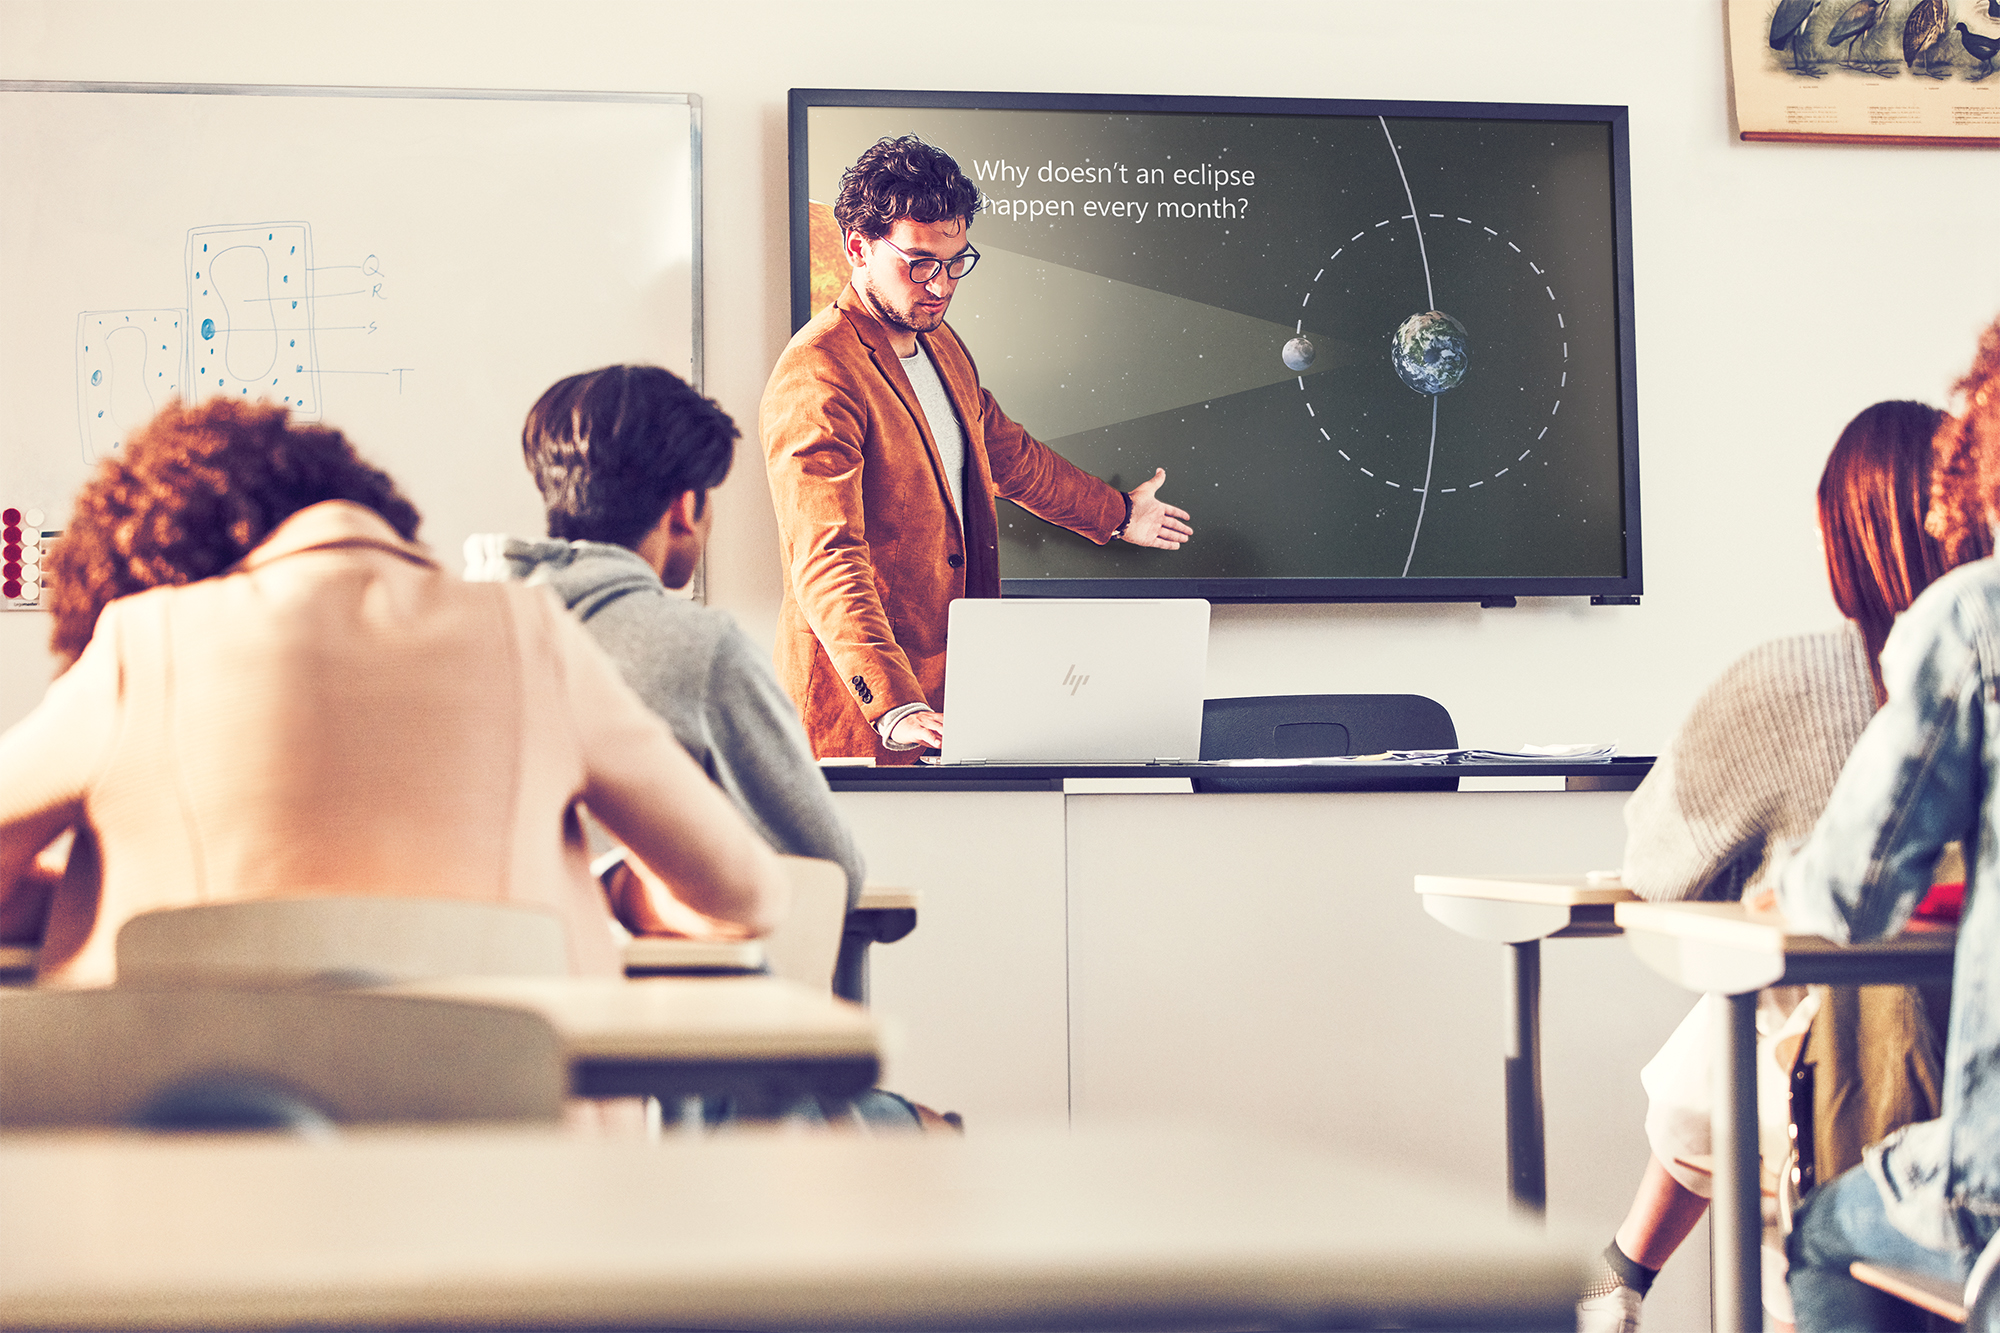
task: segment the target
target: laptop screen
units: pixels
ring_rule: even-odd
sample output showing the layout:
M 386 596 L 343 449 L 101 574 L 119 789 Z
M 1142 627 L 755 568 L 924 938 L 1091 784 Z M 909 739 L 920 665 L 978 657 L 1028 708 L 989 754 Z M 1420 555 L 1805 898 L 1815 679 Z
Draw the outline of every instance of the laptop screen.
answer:
M 943 762 L 1133 764 L 1173 758 L 1191 762 L 1199 757 L 1206 670 L 1209 603 L 1200 599 L 1034 599 L 962 599 L 951 603 L 948 626 Z

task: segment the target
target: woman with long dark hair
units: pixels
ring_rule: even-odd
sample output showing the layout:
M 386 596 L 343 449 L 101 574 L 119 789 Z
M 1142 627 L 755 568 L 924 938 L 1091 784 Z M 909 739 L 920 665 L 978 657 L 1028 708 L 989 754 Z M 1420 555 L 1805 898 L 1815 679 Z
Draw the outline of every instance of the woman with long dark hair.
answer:
M 1806 1199 L 1789 1240 L 1792 1293 L 1803 1330 L 1885 1330 L 1923 1327 L 1920 1313 L 1855 1280 L 1849 1265 L 1862 1259 L 1961 1284 L 2000 1230 L 2000 1007 L 1994 987 L 2000 972 L 2000 784 L 2000 563 L 1982 559 L 1944 576 L 1916 601 L 1890 637 L 1882 656 L 1886 701 L 1853 753 L 1809 841 L 1778 875 L 1777 898 L 1786 918 L 1799 927 L 1840 942 L 1880 939 L 1902 931 L 1925 891 L 1924 867 L 1951 841 L 1963 845 L 1970 865 L 1955 957 L 1942 1101 L 1934 1116 L 1900 1129 L 1868 1148 L 1862 1164 L 1827 1182 Z M 1958 385 L 1964 412 L 1940 430 L 1934 533 L 1951 556 L 1984 552 L 2000 502 L 2000 320 L 1983 334 L 1973 365 Z
M 1829 581 L 1846 623 L 1837 629 L 1767 642 L 1740 658 L 1707 690 L 1628 806 L 1624 886 L 1650 900 L 1736 900 L 1763 880 L 1780 851 L 1809 833 L 1855 743 L 1882 701 L 1879 651 L 1897 614 L 1954 562 L 1925 526 L 1932 485 L 1932 437 L 1943 417 L 1937 409 L 1913 402 L 1882 402 L 1865 409 L 1844 428 L 1821 475 L 1817 506 Z M 1651 1154 L 1631 1209 L 1605 1252 L 1605 1270 L 1578 1312 L 1583 1333 L 1637 1329 L 1643 1293 L 1708 1207 L 1709 1174 L 1690 1162 L 1710 1155 L 1709 1024 L 1700 1005 L 1641 1074 L 1650 1099 L 1646 1125 Z M 1801 987 L 1783 987 L 1759 997 L 1760 1087 L 1770 1088 L 1769 1147 L 1784 1153 L 1783 1093 L 1773 1060 L 1795 1056 L 1820 1005 Z M 1898 1124 L 1927 1112 L 1934 1084 L 1879 1094 L 1866 1114 Z M 1905 989 L 1894 1006 L 1871 1001 L 1871 1031 L 1910 1032 L 1922 1003 Z M 1781 1320 L 1791 1316 L 1778 1262 L 1766 1281 L 1766 1303 Z M 1985 553 L 1969 543 L 1959 558 Z M 1870 1122 L 1863 1133 L 1892 1126 Z

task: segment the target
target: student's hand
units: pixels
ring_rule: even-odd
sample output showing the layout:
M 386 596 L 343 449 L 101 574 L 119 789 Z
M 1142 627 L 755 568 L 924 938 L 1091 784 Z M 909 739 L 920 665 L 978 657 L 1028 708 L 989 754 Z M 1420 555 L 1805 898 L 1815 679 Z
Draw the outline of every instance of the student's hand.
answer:
M 935 711 L 926 710 L 912 713 L 901 719 L 891 728 L 889 739 L 896 744 L 910 747 L 919 744 L 941 749 L 943 742 L 943 715 Z
M 39 945 L 43 937 L 49 912 L 58 888 L 64 879 L 73 841 L 73 830 L 66 830 L 37 854 L 29 865 L 11 884 L 0 885 L 0 943 Z
M 663 936 L 703 940 L 731 940 L 748 938 L 752 932 L 734 923 L 707 917 L 677 898 L 671 886 L 631 856 L 614 864 L 599 881 L 615 919 L 635 936 Z
M 1166 469 L 1158 468 L 1151 479 L 1129 492 L 1132 502 L 1132 516 L 1121 535 L 1121 540 L 1142 547 L 1176 550 L 1192 536 L 1189 513 L 1156 499 L 1156 493 L 1166 479 Z

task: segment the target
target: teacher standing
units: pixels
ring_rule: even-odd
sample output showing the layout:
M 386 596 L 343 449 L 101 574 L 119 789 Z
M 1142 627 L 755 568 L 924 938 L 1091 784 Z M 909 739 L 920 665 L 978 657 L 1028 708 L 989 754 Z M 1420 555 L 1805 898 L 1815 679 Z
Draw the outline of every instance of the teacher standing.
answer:
M 947 608 L 952 599 L 1000 594 L 995 496 L 1006 497 L 1037 516 L 1096 542 L 1176 549 L 1193 534 L 1186 512 L 1157 500 L 1164 469 L 1127 494 L 1073 466 L 1010 419 L 981 386 L 974 361 L 944 319 L 955 290 L 979 260 L 967 237 L 981 195 L 948 155 L 912 136 L 878 141 L 844 173 L 834 210 L 852 276 L 836 301 L 802 328 L 781 355 L 762 398 L 761 428 L 786 577 L 776 653 L 778 677 L 798 706 L 816 755 L 867 757 L 883 763 L 913 762 L 921 748 L 942 745 Z

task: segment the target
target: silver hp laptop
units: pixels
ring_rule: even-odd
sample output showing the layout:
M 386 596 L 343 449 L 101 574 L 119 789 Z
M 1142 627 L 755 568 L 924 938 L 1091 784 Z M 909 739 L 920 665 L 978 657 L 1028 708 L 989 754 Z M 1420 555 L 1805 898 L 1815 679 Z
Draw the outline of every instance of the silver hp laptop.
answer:
M 1165 758 L 1193 761 L 1199 759 L 1210 603 L 1199 599 L 1104 600 L 1023 598 L 954 600 L 949 609 L 942 763 L 1146 763 Z

